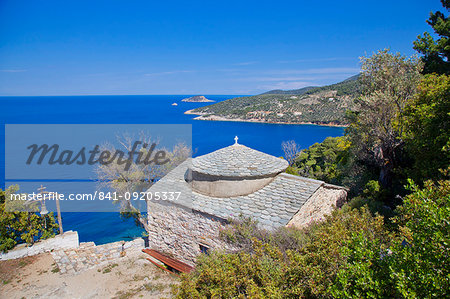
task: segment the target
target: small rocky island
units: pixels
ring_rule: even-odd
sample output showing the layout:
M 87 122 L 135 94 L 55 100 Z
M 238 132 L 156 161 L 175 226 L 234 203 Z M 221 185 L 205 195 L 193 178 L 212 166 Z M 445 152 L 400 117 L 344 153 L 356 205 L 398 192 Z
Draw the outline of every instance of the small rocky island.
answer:
M 210 100 L 206 98 L 203 96 L 194 96 L 192 97 L 186 98 L 181 101 L 184 102 L 215 102 L 212 100 Z

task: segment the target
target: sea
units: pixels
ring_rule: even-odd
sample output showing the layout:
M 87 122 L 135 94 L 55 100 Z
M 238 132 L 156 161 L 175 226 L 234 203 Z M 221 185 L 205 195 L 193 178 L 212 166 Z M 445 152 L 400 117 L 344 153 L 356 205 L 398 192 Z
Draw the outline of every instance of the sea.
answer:
M 192 128 L 192 145 L 194 156 L 202 155 L 233 144 L 235 136 L 238 136 L 239 143 L 260 151 L 276 156 L 283 156 L 281 145 L 283 141 L 293 140 L 302 148 L 306 148 L 315 143 L 321 142 L 328 136 L 343 136 L 344 128 L 313 125 L 268 124 L 262 123 L 194 120 L 195 115 L 183 114 L 188 110 L 207 105 L 212 103 L 202 103 L 180 102 L 191 95 L 133 95 L 107 96 L 47 96 L 25 97 L 0 97 L 0 120 L 2 125 L 0 129 L 0 139 L 3 143 L 0 147 L 0 187 L 4 188 L 12 183 L 5 179 L 5 142 L 5 125 L 12 124 L 147 124 L 174 124 L 179 125 L 190 124 Z M 118 213 L 112 212 L 66 212 L 62 211 L 64 231 L 71 230 L 77 231 L 81 242 L 93 241 L 97 244 L 102 244 L 122 240 L 126 241 L 143 235 L 143 230 L 135 225 L 133 219 L 122 219 Z M 206 98 L 219 102 L 237 96 L 235 95 L 205 95 Z M 18 139 L 27 137 L 16 136 Z

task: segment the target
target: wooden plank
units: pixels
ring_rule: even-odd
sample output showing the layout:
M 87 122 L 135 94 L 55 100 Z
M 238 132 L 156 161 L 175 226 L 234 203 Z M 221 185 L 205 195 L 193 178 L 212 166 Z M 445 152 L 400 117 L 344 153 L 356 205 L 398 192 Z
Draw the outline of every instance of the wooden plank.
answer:
M 186 273 L 192 271 L 193 267 L 190 266 L 182 262 L 172 258 L 166 256 L 155 250 L 149 249 L 145 249 L 142 251 L 153 257 L 167 265 L 181 272 Z
M 151 249 L 144 249 L 142 250 L 145 254 L 146 253 L 165 264 L 170 267 L 174 269 L 184 273 L 188 273 L 192 271 L 193 267 L 175 259 L 166 256 L 155 250 Z
M 176 273 L 171 271 L 157 263 L 156 262 L 149 258 L 146 259 L 148 260 L 155 265 L 161 269 L 177 276 L 180 276 Z

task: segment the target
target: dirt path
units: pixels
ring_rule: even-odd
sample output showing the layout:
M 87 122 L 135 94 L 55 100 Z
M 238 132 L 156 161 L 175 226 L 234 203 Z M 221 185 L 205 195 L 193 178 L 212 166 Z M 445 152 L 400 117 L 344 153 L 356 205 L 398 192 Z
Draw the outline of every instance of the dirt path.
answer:
M 144 253 L 135 253 L 119 259 L 119 262 L 97 267 L 78 274 L 61 274 L 50 254 L 45 254 L 19 259 L 0 262 L 0 298 L 128 298 L 139 298 L 143 297 L 160 298 L 171 298 L 171 285 L 177 283 L 177 278 L 156 267 L 146 260 Z

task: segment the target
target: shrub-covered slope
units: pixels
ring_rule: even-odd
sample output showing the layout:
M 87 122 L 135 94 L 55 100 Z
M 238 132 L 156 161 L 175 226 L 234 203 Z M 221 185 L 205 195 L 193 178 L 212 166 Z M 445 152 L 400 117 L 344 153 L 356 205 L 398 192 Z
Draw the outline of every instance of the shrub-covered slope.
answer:
M 222 102 L 192 110 L 190 113 L 201 115 L 200 119 L 215 119 L 222 118 L 232 120 L 257 121 L 262 122 L 285 123 L 308 123 L 338 125 L 346 125 L 345 112 L 354 107 L 354 100 L 359 94 L 359 86 L 356 75 L 342 82 L 335 84 L 321 87 L 307 88 L 289 91 L 271 91 L 277 94 L 271 94 L 267 93 L 254 96 L 233 98 Z

